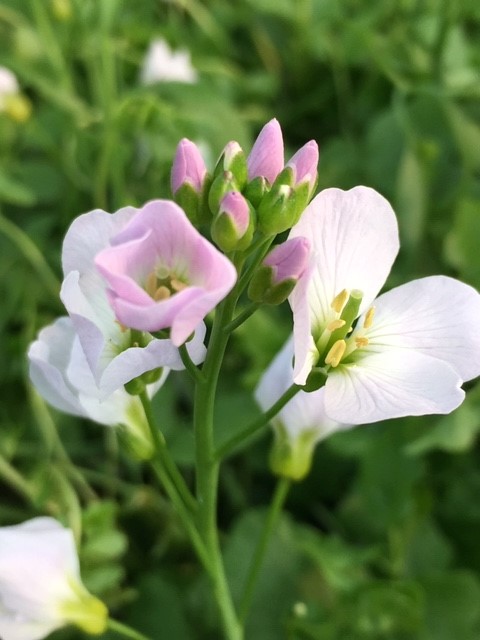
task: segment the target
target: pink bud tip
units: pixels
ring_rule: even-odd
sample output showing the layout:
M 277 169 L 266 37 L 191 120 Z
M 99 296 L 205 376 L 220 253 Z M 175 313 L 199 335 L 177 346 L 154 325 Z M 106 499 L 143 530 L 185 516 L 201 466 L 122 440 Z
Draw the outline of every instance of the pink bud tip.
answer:
M 172 192 L 175 194 L 182 185 L 186 183 L 190 184 L 197 192 L 201 191 L 207 170 L 202 156 L 197 146 L 190 140 L 184 138 L 178 144 L 172 167 L 171 178 L 171 182 Z
M 312 191 L 315 185 L 317 174 L 317 168 L 319 157 L 318 144 L 313 140 L 308 142 L 297 151 L 288 162 L 286 166 L 290 167 L 294 170 L 295 186 L 305 181 L 309 181 L 310 190 Z
M 276 119 L 272 119 L 261 130 L 253 146 L 248 158 L 248 179 L 252 181 L 255 177 L 263 176 L 272 184 L 283 168 L 284 160 L 283 138 L 280 125 Z
M 304 273 L 308 265 L 311 244 L 308 239 L 301 236 L 289 239 L 283 243 L 276 246 L 268 255 L 264 260 L 264 264 L 273 268 L 274 272 L 273 283 L 276 284 L 285 280 L 290 279 L 298 280 Z
M 242 237 L 246 232 L 249 226 L 250 214 L 248 203 L 241 193 L 234 191 L 230 191 L 222 199 L 220 203 L 220 213 L 225 214 L 231 217 L 240 237 Z

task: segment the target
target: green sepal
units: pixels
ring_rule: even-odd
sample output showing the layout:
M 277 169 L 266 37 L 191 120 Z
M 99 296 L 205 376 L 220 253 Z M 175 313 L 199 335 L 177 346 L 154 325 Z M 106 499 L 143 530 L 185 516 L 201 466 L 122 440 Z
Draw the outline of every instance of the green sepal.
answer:
M 182 184 L 174 195 L 175 202 L 182 208 L 193 225 L 198 225 L 199 222 L 200 212 L 201 194 L 195 190 L 193 186 L 187 182 Z
M 124 387 L 128 394 L 135 396 L 139 395 L 145 391 L 146 387 L 146 383 L 141 376 L 133 379 L 126 383 Z
M 287 185 L 280 185 L 272 188 L 265 196 L 262 200 L 258 209 L 258 223 L 260 231 L 266 236 L 270 236 L 278 234 L 292 227 L 296 220 L 297 207 L 295 190 Z
M 302 388 L 302 390 L 308 393 L 316 391 L 324 386 L 326 382 L 328 376 L 324 369 L 320 367 L 314 367 L 309 374 L 305 384 Z
M 248 297 L 254 302 L 263 304 L 265 292 L 271 287 L 274 269 L 270 266 L 261 264 L 255 271 L 250 281 L 248 288 Z
M 228 171 L 224 171 L 216 177 L 214 179 L 208 193 L 208 204 L 211 212 L 215 215 L 218 213 L 220 207 L 220 203 L 223 197 L 230 191 L 239 191 L 239 188 L 232 173 Z
M 237 153 L 231 158 L 227 160 L 225 152 L 221 155 L 215 167 L 214 173 L 214 177 L 221 175 L 222 172 L 231 172 L 238 186 L 238 190 L 242 190 L 246 184 L 248 175 L 247 159 L 243 150 L 239 147 Z
M 250 218 L 247 230 L 242 236 L 238 237 L 238 231 L 233 221 L 231 216 L 221 212 L 214 218 L 211 229 L 212 238 L 219 248 L 226 253 L 236 250 L 243 251 L 249 247 L 252 241 L 255 228 L 255 213 L 252 207 L 250 207 Z
M 306 430 L 301 433 L 294 439 L 288 435 L 283 425 L 277 422 L 274 429 L 275 436 L 269 457 L 270 470 L 276 475 L 288 478 L 294 481 L 299 481 L 306 477 L 311 468 L 314 450 L 318 437 L 316 430 Z
M 244 195 L 247 200 L 251 203 L 254 208 L 258 208 L 263 198 L 270 188 L 267 181 L 263 176 L 259 176 L 254 179 L 248 183 L 244 190 Z

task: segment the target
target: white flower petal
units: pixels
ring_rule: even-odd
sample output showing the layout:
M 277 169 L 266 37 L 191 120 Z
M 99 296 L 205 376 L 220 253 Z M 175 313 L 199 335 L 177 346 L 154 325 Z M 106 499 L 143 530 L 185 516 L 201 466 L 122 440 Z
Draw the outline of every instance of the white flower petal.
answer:
M 325 406 L 327 415 L 331 418 L 346 423 L 361 424 L 410 415 L 443 414 L 449 413 L 462 403 L 465 394 L 461 388 L 462 381 L 457 373 L 448 363 L 412 350 L 392 349 L 381 353 L 366 354 L 355 364 L 343 365 L 331 370 L 325 388 Z
M 330 419 L 325 413 L 324 398 L 324 388 L 310 393 L 298 392 L 272 420 L 272 425 L 281 424 L 293 442 L 305 432 L 316 432 L 316 442 L 335 431 L 347 428 L 347 426 Z M 289 339 L 283 348 L 276 356 L 262 377 L 255 391 L 255 398 L 261 408 L 266 411 L 274 404 L 293 383 L 293 370 L 292 366 L 293 352 L 293 340 Z
M 76 389 L 67 380 L 65 376 L 75 337 L 73 325 L 69 318 L 62 317 L 54 323 L 40 331 L 38 339 L 31 344 L 28 353 L 30 364 L 30 377 L 32 382 L 44 399 L 57 409 L 73 415 L 86 416 L 85 412 L 79 403 Z
M 8 614 L 2 612 L 0 604 L 0 637 L 3 640 L 42 640 L 56 629 L 63 625 L 58 621 L 33 621 L 23 617 L 17 613 Z
M 416 280 L 398 287 L 380 296 L 375 302 L 375 314 L 372 326 L 365 333 L 369 340 L 368 351 L 378 351 L 387 347 L 403 348 L 423 353 L 450 363 L 465 381 L 480 375 L 480 332 L 478 326 L 480 319 L 480 295 L 475 289 L 454 279 L 443 276 L 433 276 Z M 363 326 L 363 318 L 360 318 L 357 327 Z
M 303 213 L 301 219 L 292 229 L 290 237 L 304 236 L 311 242 L 315 265 L 308 289 L 308 299 L 313 327 L 324 325 L 331 314 L 330 306 L 335 296 L 343 290 L 360 289 L 364 295 L 361 310 L 369 305 L 383 285 L 388 275 L 399 248 L 398 227 L 395 215 L 388 201 L 371 188 L 360 186 L 347 191 L 333 188 L 324 190 L 315 197 Z

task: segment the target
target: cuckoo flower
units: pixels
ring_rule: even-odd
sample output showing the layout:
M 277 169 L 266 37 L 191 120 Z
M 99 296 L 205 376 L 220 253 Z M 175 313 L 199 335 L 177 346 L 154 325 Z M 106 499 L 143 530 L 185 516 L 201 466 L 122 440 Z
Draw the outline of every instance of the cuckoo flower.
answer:
M 146 204 L 130 221 L 121 232 L 111 239 L 111 246 L 98 253 L 95 261 L 99 271 L 107 282 L 110 301 L 118 321 L 124 326 L 143 331 L 156 331 L 171 327 L 171 342 L 177 346 L 182 345 L 201 323 L 203 319 L 231 290 L 236 280 L 236 271 L 232 263 L 201 235 L 189 221 L 184 212 L 174 202 L 159 200 Z
M 280 125 L 276 119 L 272 119 L 261 130 L 252 148 L 247 160 L 248 172 L 248 179 L 252 180 L 258 177 L 265 177 L 271 185 L 283 168 L 284 164 L 284 152 L 282 131 Z
M 321 388 L 310 393 L 299 391 L 271 421 L 275 434 L 275 441 L 270 460 L 273 472 L 297 480 L 302 479 L 310 469 L 314 448 L 317 443 L 336 431 L 348 428 L 348 426 L 334 421 L 326 415 L 324 403 L 325 388 Z M 289 388 L 293 383 L 293 340 L 289 339 L 264 373 L 255 391 L 255 399 L 263 411 L 267 411 Z
M 111 214 L 96 210 L 78 217 L 72 224 L 64 240 L 62 259 L 65 276 L 61 292 L 61 297 L 71 319 L 97 386 L 104 398 L 131 380 L 149 371 L 162 367 L 176 370 L 184 368 L 177 349 L 169 339 L 156 339 L 147 333 L 141 334 L 128 330 L 117 321 L 108 300 L 106 283 L 98 271 L 94 262 L 96 255 L 111 244 L 112 238 L 119 234 L 141 211 L 130 206 Z M 191 357 L 196 364 L 203 360 L 205 353 L 203 342 L 205 326 L 199 325 L 194 337 L 187 345 Z
M 81 582 L 78 558 L 72 532 L 50 517 L 39 517 L 16 526 L 0 527 L 0 635 L 3 640 L 40 640 L 62 626 L 73 624 L 90 634 L 102 634 L 106 629 L 108 613 L 104 604 L 89 593 Z
M 105 397 L 97 385 L 72 322 L 69 317 L 62 317 L 41 331 L 36 341 L 31 344 L 28 353 L 31 381 L 45 400 L 60 411 L 87 418 L 101 424 L 112 426 L 121 425 L 127 432 L 130 443 L 139 457 L 149 457 L 153 450 L 149 427 L 139 397 L 131 395 L 121 387 Z M 146 386 L 147 393 L 151 396 L 158 390 L 168 374 L 168 368 L 151 372 L 152 383 Z
M 398 232 L 395 216 L 389 204 L 377 192 L 365 187 L 357 187 L 346 192 L 336 189 L 325 190 L 312 201 L 291 233 L 292 238 L 299 235 L 309 238 L 312 244 L 311 267 L 308 275 L 300 279 L 290 298 L 294 316 L 295 362 L 294 380 L 299 384 L 305 384 L 312 367 L 328 375 L 325 386 L 325 410 L 329 417 L 340 422 L 358 424 L 402 416 L 450 412 L 462 402 L 464 394 L 460 387 L 462 382 L 480 375 L 480 335 L 476 329 L 480 318 L 480 295 L 472 288 L 451 278 L 436 276 L 420 279 L 399 287 L 375 299 L 389 272 L 398 249 Z

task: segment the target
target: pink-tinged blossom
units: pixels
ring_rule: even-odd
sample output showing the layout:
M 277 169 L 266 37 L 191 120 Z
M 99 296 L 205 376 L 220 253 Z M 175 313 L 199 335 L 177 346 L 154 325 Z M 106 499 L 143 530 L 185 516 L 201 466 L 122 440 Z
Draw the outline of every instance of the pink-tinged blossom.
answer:
M 178 143 L 172 167 L 171 178 L 171 187 L 174 194 L 185 184 L 191 186 L 197 193 L 201 192 L 207 172 L 207 169 L 204 160 L 200 151 L 196 144 L 185 138 Z
M 294 237 L 274 247 L 264 260 L 263 264 L 272 268 L 273 272 L 272 277 L 272 284 L 275 285 L 285 280 L 293 280 L 298 281 L 306 271 L 308 266 L 310 253 L 310 242 L 307 238 L 301 237 Z
M 40 395 L 50 404 L 62 412 L 87 418 L 100 424 L 111 426 L 121 426 L 126 429 L 135 441 L 137 449 L 141 446 L 147 455 L 150 444 L 148 436 L 149 428 L 138 396 L 132 396 L 121 387 L 106 396 L 98 386 L 88 363 L 80 341 L 70 318 L 64 317 L 58 319 L 52 324 L 41 330 L 36 341 L 31 344 L 28 353 L 31 380 Z M 158 372 L 158 380 L 146 388 L 148 395 L 152 396 L 160 387 L 168 374 L 168 368 Z
M 312 269 L 298 283 L 290 298 L 294 315 L 295 365 L 294 379 L 299 384 L 304 384 L 313 365 L 328 373 L 325 389 L 325 411 L 330 418 L 344 423 L 361 424 L 400 416 L 451 412 L 464 400 L 461 383 L 480 375 L 480 335 L 477 329 L 480 318 L 480 296 L 473 288 L 451 278 L 440 276 L 423 278 L 398 287 L 375 299 L 389 272 L 399 247 L 397 222 L 393 211 L 387 201 L 372 189 L 358 187 L 346 192 L 336 189 L 324 190 L 310 203 L 299 222 L 292 230 L 291 237 L 305 236 L 312 242 Z
M 122 325 L 142 331 L 156 331 L 169 328 L 172 342 L 176 347 L 182 345 L 201 323 L 203 319 L 229 292 L 236 282 L 236 271 L 232 263 L 201 235 L 189 221 L 184 212 L 174 202 L 158 200 L 146 204 L 130 221 L 121 232 L 111 239 L 111 246 L 98 253 L 95 260 L 98 269 L 107 283 L 110 302 L 117 319 Z
M 3 640 L 41 640 L 57 629 L 73 623 L 89 634 L 102 634 L 107 627 L 108 611 L 104 604 L 88 592 L 81 581 L 79 563 L 73 533 L 51 517 L 38 517 L 17 525 L 0 527 L 0 635 Z
M 263 127 L 258 136 L 247 159 L 248 171 L 248 179 L 252 180 L 257 177 L 265 177 L 272 185 L 278 175 L 282 171 L 284 164 L 284 152 L 282 131 L 280 125 L 276 119 L 272 119 Z
M 294 173 L 294 187 L 306 182 L 309 186 L 309 196 L 311 196 L 316 185 L 317 179 L 317 169 L 319 158 L 318 144 L 313 140 L 311 140 L 298 150 L 287 163 L 286 166 L 292 168 Z
M 66 235 L 63 247 L 62 260 L 65 277 L 61 291 L 61 297 L 71 319 L 97 387 L 104 399 L 131 380 L 159 367 L 177 370 L 185 368 L 177 349 L 169 339 L 157 339 L 148 334 L 136 337 L 118 322 L 108 300 L 105 281 L 97 270 L 94 262 L 96 255 L 111 244 L 112 238 L 121 232 L 140 211 L 132 207 L 126 207 L 112 214 L 97 209 L 74 220 Z M 186 345 L 190 356 L 195 363 L 200 363 L 206 354 L 203 340 L 205 333 L 205 325 L 199 324 L 194 336 Z

